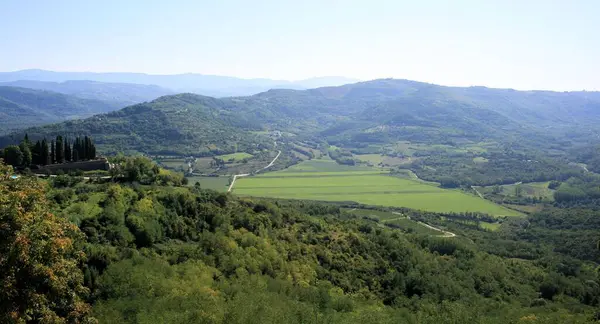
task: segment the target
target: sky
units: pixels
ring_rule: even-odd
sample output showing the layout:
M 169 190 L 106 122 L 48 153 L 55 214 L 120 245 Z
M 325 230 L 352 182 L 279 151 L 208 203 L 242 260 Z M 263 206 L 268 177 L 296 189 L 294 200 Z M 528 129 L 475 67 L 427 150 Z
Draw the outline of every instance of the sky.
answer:
M 600 90 L 600 18 L 600 1 L 594 0 L 438 0 L 338 0 L 210 0 L 72 0 L 0 0 L 0 72 L 34 68 L 59 71 L 136 72 L 155 74 L 197 73 L 251 78 L 260 77 L 287 80 L 296 80 L 321 76 L 344 76 L 367 80 L 392 77 L 455 86 L 479 85 L 515 89 L 580 90 Z

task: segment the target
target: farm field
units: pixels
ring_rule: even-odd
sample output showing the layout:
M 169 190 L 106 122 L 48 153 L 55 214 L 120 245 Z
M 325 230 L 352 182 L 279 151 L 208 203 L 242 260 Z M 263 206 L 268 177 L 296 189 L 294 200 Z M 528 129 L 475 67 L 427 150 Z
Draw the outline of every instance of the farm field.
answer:
M 541 197 L 548 200 L 554 200 L 554 190 L 548 188 L 549 182 L 534 182 L 530 183 L 524 183 L 517 185 L 516 184 L 504 185 L 499 186 L 501 190 L 499 194 L 505 196 L 515 196 L 516 192 L 516 187 L 520 185 L 521 191 L 521 195 L 525 197 Z M 489 194 L 493 192 L 494 186 L 487 186 L 485 187 L 477 187 L 480 192 L 485 194 Z
M 160 165 L 164 166 L 165 168 L 174 169 L 183 168 L 183 169 L 187 168 L 187 164 L 184 159 L 165 159 L 163 160 L 159 160 Z
M 238 153 L 233 153 L 224 155 L 216 156 L 216 157 L 221 159 L 227 162 L 228 161 L 232 160 L 233 161 L 238 161 L 247 158 L 252 158 L 253 156 L 254 155 L 244 152 L 236 152 Z
M 356 202 L 364 204 L 397 207 L 403 207 L 438 212 L 482 212 L 497 216 L 518 216 L 522 214 L 477 197 L 458 191 L 445 189 L 411 180 L 389 176 L 386 171 L 374 169 L 339 165 L 333 161 L 323 160 L 310 160 L 284 170 L 252 177 L 242 178 L 237 181 L 233 190 L 237 195 L 330 201 Z
M 188 186 L 194 186 L 196 182 L 200 182 L 201 188 L 206 189 L 210 189 L 222 192 L 226 192 L 228 188 L 229 177 L 225 176 L 214 177 L 202 176 L 195 176 L 191 177 L 188 177 Z
M 378 166 L 381 164 L 385 166 L 396 166 L 400 165 L 407 164 L 413 161 L 412 158 L 404 158 L 392 157 L 384 155 L 378 154 L 361 154 L 353 156 L 363 162 L 368 163 L 374 166 Z

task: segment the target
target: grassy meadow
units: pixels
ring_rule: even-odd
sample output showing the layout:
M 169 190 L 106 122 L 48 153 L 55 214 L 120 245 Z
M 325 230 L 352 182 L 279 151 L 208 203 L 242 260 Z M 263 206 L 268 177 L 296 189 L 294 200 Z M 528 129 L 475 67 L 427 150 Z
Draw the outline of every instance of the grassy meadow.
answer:
M 306 199 L 310 200 L 354 202 L 365 204 L 395 207 L 405 207 L 436 212 L 482 212 L 497 216 L 520 216 L 519 212 L 503 207 L 486 200 L 455 190 L 448 190 L 416 181 L 389 176 L 386 171 L 365 167 L 344 166 L 328 160 L 312 160 L 303 162 L 284 170 L 246 178 L 239 179 L 236 183 L 233 191 L 239 195 L 293 199 Z
M 188 185 L 194 186 L 196 182 L 200 182 L 201 188 L 216 190 L 214 191 L 226 192 L 228 188 L 229 177 L 225 176 L 214 177 L 202 176 L 194 176 L 192 177 L 188 177 Z
M 254 155 L 244 152 L 236 152 L 238 153 L 233 153 L 224 155 L 216 156 L 216 157 L 221 159 L 225 161 L 238 161 L 247 158 L 252 158 L 253 156 Z

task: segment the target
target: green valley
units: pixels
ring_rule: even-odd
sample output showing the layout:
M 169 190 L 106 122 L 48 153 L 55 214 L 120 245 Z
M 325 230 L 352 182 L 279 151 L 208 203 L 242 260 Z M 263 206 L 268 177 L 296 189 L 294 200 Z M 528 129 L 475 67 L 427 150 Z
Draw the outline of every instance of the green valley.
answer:
M 519 216 L 521 213 L 497 205 L 486 200 L 457 191 L 444 189 L 414 181 L 390 176 L 388 171 L 372 170 L 350 167 L 342 167 L 335 171 L 337 164 L 330 160 L 313 160 L 303 162 L 285 170 L 239 179 L 234 188 L 234 194 L 295 199 L 305 199 L 323 201 L 353 202 L 363 204 L 396 207 L 404 207 L 437 212 L 476 212 L 485 213 L 497 216 Z

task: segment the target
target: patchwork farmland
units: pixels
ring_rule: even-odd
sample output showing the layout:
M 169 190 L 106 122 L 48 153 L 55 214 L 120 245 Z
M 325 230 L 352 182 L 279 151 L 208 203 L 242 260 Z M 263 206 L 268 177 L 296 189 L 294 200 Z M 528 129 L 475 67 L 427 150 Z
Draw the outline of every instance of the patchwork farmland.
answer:
M 482 212 L 497 216 L 520 216 L 519 212 L 509 209 L 472 195 L 455 190 L 448 190 L 417 181 L 390 176 L 387 171 L 364 167 L 343 166 L 329 160 L 312 160 L 300 163 L 285 170 L 239 179 L 234 188 L 234 193 L 241 195 L 295 199 L 305 199 L 323 201 L 331 201 L 354 202 L 365 204 L 395 207 L 403 207 L 436 212 Z

